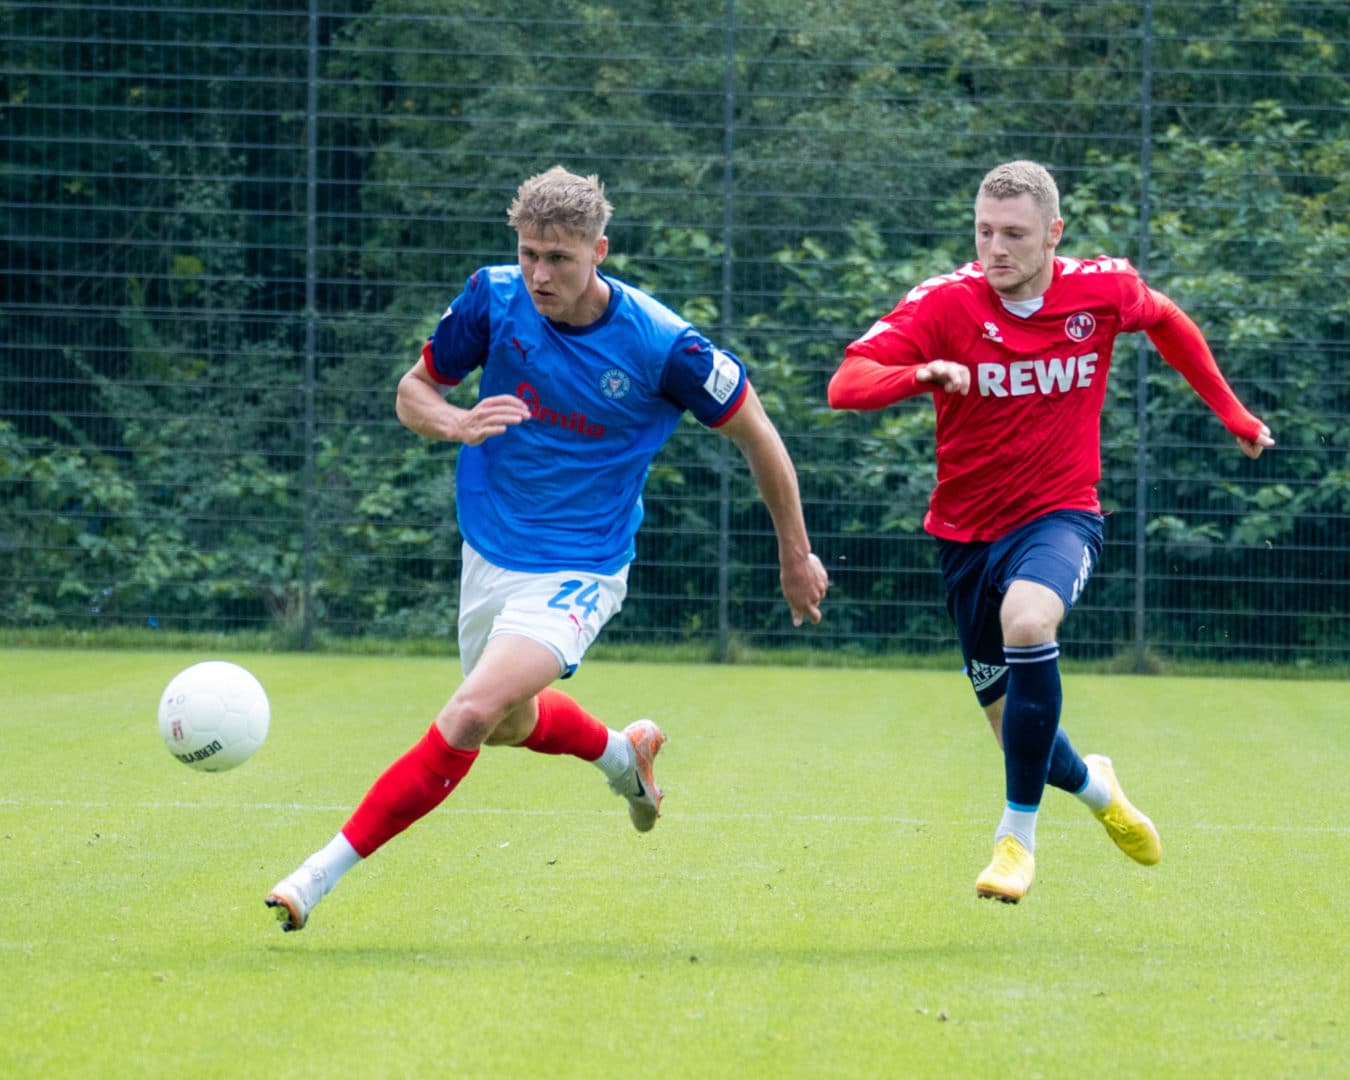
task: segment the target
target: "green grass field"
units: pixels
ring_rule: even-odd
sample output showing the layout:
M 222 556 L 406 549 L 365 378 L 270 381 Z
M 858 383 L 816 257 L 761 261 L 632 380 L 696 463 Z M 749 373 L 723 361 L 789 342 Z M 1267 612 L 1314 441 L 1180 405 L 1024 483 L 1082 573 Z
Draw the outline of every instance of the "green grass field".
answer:
M 1080 750 L 1110 753 L 1127 790 L 1161 827 L 1165 858 L 1153 869 L 1131 864 L 1074 799 L 1050 791 L 1040 820 L 1036 887 L 1018 907 L 978 901 L 972 891 L 1001 808 L 1002 762 L 958 673 L 587 663 L 569 689 L 612 726 L 651 714 L 671 736 L 658 764 L 666 810 L 655 832 L 639 836 L 593 766 L 514 750 L 489 750 L 447 804 L 347 876 L 300 934 L 283 935 L 261 900 L 273 882 L 332 835 L 381 769 L 421 734 L 459 676 L 453 660 L 220 653 L 253 669 L 272 697 L 272 734 L 256 758 L 230 774 L 194 774 L 159 742 L 154 713 L 162 685 L 200 654 L 9 649 L 0 652 L 0 1069 L 4 1077 L 451 1077 L 494 1078 L 951 1077 L 1326 1077 L 1350 1075 L 1349 918 L 1340 890 L 1350 857 L 1350 712 L 1343 683 L 1067 675 L 1065 724 Z

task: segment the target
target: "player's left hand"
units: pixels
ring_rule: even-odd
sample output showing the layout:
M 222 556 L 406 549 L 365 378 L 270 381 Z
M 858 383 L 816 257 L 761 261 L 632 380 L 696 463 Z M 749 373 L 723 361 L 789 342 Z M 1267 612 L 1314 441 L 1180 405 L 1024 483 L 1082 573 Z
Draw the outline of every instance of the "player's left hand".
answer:
M 783 593 L 790 607 L 794 627 L 800 627 L 807 618 L 815 625 L 821 621 L 820 605 L 828 589 L 828 575 L 821 561 L 814 553 L 809 553 L 806 558 L 790 566 L 784 565 L 780 567 L 780 580 Z
M 1267 425 L 1262 424 L 1260 432 L 1256 439 L 1247 439 L 1240 436 L 1236 437 L 1236 442 L 1244 454 L 1252 459 L 1258 459 L 1263 450 L 1274 446 L 1275 442 Z

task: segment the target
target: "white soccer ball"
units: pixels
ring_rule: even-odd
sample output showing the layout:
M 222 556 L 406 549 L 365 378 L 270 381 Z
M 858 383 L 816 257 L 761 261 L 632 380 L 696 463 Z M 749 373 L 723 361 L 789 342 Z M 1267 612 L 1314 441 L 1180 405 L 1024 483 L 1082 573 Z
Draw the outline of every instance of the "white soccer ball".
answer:
M 161 736 L 169 750 L 178 760 L 199 771 L 219 772 L 234 768 L 249 759 L 265 740 L 270 724 L 270 707 L 265 691 L 257 679 L 244 667 L 225 661 L 204 661 L 184 669 L 171 680 L 161 695 L 158 712 L 158 724 Z

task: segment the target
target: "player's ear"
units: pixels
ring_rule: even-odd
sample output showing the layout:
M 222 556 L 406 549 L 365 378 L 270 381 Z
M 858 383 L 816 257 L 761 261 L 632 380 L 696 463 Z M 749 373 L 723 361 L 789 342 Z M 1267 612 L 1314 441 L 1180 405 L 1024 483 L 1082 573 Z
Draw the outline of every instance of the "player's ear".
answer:
M 595 257 L 594 261 L 597 266 L 604 261 L 608 252 L 609 243 L 606 235 L 602 235 L 597 240 L 595 244 L 594 253 Z
M 1048 246 L 1052 249 L 1058 246 L 1062 238 L 1064 227 L 1064 222 L 1062 218 L 1056 218 L 1050 225 L 1048 235 Z

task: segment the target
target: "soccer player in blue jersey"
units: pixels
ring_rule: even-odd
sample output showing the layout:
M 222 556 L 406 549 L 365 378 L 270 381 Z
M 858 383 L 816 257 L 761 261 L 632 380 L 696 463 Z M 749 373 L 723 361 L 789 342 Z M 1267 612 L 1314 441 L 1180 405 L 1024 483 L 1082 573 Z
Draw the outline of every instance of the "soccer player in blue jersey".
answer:
M 456 496 L 463 547 L 458 636 L 464 679 L 423 737 L 381 775 L 334 838 L 275 886 L 266 898 L 286 931 L 302 930 L 315 906 L 344 873 L 441 803 L 472 767 L 484 743 L 593 761 L 626 804 L 639 833 L 654 828 L 663 798 L 652 768 L 666 735 L 649 719 L 612 730 L 551 683 L 571 675 L 600 631 L 621 606 L 643 511 L 641 493 L 649 466 L 685 411 L 733 441 L 749 464 L 778 538 L 781 587 L 795 625 L 818 621 L 829 579 L 807 536 L 793 462 L 737 359 L 646 293 L 599 271 L 609 249 L 605 229 L 612 210 L 600 181 L 555 167 L 522 183 L 507 217 L 517 234 L 517 265 L 478 269 L 444 314 L 418 360 L 398 384 L 397 415 L 406 426 L 426 439 L 459 443 Z M 446 393 L 477 369 L 482 371 L 476 404 L 452 405 Z

